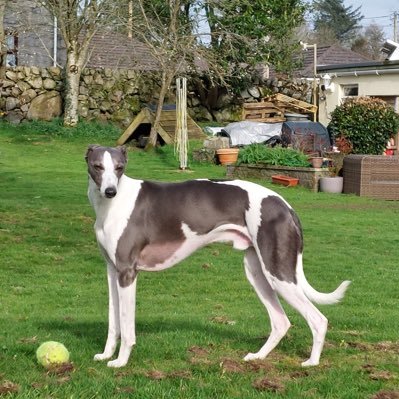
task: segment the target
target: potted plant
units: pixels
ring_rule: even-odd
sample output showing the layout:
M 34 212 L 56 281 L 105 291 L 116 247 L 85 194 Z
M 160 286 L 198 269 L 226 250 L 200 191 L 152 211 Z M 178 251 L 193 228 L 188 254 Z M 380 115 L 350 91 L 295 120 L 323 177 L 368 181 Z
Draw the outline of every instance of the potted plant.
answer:
M 324 159 L 322 158 L 324 157 L 316 156 L 311 156 L 313 157 L 309 157 L 309 160 L 312 165 L 313 168 L 321 168 L 323 164 Z
M 237 148 L 221 148 L 216 151 L 219 161 L 221 165 L 227 165 L 236 163 L 238 158 L 239 149 Z
M 319 183 L 319 187 L 320 191 L 330 193 L 342 193 L 343 189 L 342 163 L 338 162 L 339 161 L 333 159 L 329 159 L 328 169 L 330 175 L 325 177 L 320 178 Z

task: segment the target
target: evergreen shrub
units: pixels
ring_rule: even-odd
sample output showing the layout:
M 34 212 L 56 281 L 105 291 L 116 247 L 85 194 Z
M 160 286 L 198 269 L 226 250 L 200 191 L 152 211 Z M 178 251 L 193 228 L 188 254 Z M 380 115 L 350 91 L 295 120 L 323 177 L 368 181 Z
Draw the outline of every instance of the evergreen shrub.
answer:
M 331 115 L 331 121 L 328 128 L 332 136 L 336 139 L 345 138 L 350 144 L 352 148 L 352 153 L 359 154 L 364 154 L 381 155 L 384 151 L 387 145 L 388 140 L 394 136 L 398 131 L 399 127 L 399 116 L 390 105 L 381 99 L 364 97 L 358 97 L 346 100 L 342 105 L 336 107 Z

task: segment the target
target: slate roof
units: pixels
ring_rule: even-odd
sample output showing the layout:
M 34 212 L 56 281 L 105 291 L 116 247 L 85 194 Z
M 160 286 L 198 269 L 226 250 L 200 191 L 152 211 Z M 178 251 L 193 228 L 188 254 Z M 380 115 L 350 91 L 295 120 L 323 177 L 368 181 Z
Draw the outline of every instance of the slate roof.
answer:
M 117 32 L 103 31 L 95 34 L 92 39 L 90 46 L 90 57 L 86 67 L 96 68 L 129 69 L 147 71 L 153 71 L 158 70 L 157 63 L 151 53 L 145 45 L 134 38 L 130 38 Z
M 317 66 L 351 64 L 373 61 L 371 59 L 338 45 L 334 45 L 332 46 L 322 46 L 317 48 Z M 301 69 L 297 70 L 295 74 L 304 77 L 313 77 L 314 52 L 314 48 L 307 48 L 309 49 L 303 52 L 303 66 Z

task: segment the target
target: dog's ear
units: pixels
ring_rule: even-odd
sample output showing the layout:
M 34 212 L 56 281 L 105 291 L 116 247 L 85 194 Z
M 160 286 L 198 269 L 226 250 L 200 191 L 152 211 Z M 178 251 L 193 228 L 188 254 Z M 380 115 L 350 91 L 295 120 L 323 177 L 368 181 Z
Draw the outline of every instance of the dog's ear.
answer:
M 128 158 L 127 150 L 126 146 L 119 146 L 116 148 L 120 151 L 124 158 L 125 162 L 126 164 L 128 160 Z
M 86 162 L 88 161 L 88 157 L 90 153 L 91 152 L 96 148 L 100 147 L 99 145 L 95 144 L 90 144 L 87 149 L 85 156 L 85 160 Z

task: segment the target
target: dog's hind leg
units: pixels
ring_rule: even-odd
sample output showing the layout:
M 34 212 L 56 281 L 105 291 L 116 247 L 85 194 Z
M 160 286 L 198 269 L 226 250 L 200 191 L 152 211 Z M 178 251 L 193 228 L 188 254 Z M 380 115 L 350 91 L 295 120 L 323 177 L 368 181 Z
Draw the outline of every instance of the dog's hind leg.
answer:
M 321 353 L 323 348 L 325 336 L 327 331 L 328 321 L 326 317 L 320 312 L 306 296 L 301 287 L 294 283 L 289 283 L 276 280 L 275 283 L 275 288 L 280 295 L 295 309 L 305 318 L 311 330 L 313 337 L 313 344 L 310 358 L 306 361 L 302 363 L 302 366 L 318 366 Z
M 137 275 L 131 284 L 125 287 L 120 286 L 119 277 L 116 282 L 119 302 L 119 315 L 120 327 L 121 343 L 119 351 L 118 358 L 107 363 L 107 367 L 122 367 L 127 364 L 133 345 L 136 343 L 135 326 L 136 290 L 137 280 Z
M 117 272 L 115 268 L 112 264 L 108 263 L 107 268 L 107 273 L 109 296 L 108 330 L 108 334 L 106 344 L 103 353 L 96 354 L 94 357 L 94 360 L 105 360 L 111 358 L 115 352 L 120 334 L 119 304 L 118 292 L 117 283 Z
M 290 326 L 290 323 L 283 309 L 275 292 L 267 280 L 262 270 L 256 251 L 252 247 L 247 250 L 244 261 L 246 275 L 250 283 L 253 287 L 261 301 L 266 308 L 270 318 L 271 326 L 271 332 L 266 342 L 257 353 L 248 353 L 244 358 L 246 361 L 265 358 L 277 345 L 287 332 Z

